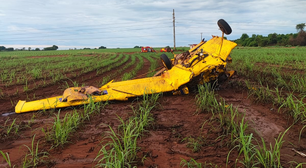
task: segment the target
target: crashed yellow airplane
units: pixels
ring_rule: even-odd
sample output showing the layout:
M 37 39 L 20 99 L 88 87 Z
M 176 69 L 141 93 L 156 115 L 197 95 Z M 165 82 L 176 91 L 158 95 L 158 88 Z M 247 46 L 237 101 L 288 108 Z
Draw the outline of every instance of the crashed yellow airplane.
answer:
M 230 53 L 237 44 L 228 40 L 224 39 L 224 33 L 229 35 L 232 31 L 231 27 L 221 18 L 217 23 L 222 32 L 222 37 L 215 36 L 207 42 L 203 40 L 196 46 L 185 53 L 174 55 L 174 58 L 170 60 L 165 54 L 161 54 L 161 59 L 165 67 L 153 77 L 125 81 L 115 82 L 112 81 L 104 85 L 100 88 L 96 88 L 91 86 L 87 87 L 74 87 L 66 89 L 63 95 L 29 102 L 19 100 L 18 104 L 15 107 L 15 112 L 19 113 L 65 107 L 81 105 L 90 103 L 90 101 L 98 102 L 102 101 L 121 100 L 123 101 L 129 98 L 143 95 L 144 93 L 149 94 L 173 91 L 180 92 L 184 94 L 188 94 L 188 85 L 193 84 L 201 84 L 217 80 L 224 80 L 233 75 L 234 71 L 226 71 L 226 66 L 228 62 L 231 62 Z

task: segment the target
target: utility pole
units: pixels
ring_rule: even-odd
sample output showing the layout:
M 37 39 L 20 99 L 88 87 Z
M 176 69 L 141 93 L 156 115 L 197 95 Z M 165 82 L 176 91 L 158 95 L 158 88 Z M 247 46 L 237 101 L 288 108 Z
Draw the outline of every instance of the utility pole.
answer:
M 175 17 L 174 8 L 173 10 L 173 29 L 174 43 L 174 51 L 176 48 L 175 35 Z

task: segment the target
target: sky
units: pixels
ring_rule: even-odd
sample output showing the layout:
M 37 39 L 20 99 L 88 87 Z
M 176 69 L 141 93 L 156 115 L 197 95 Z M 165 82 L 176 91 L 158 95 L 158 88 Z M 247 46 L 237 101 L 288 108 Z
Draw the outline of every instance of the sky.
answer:
M 157 47 L 174 46 L 173 31 L 173 10 L 175 10 L 175 37 L 176 47 L 199 43 L 202 37 L 207 40 L 211 39 L 212 35 L 222 35 L 217 24 L 218 19 L 223 19 L 227 21 L 232 29 L 232 33 L 225 36 L 230 40 L 234 40 L 240 38 L 243 33 L 247 33 L 250 37 L 253 33 L 266 36 L 271 33 L 283 34 L 296 33 L 295 25 L 306 22 L 306 0 L 195 0 L 94 0 L 10 0 L 0 2 L 0 46 L 19 48 L 25 47 L 40 48 L 56 45 L 61 49 L 78 48 L 96 48 L 103 46 L 110 48 L 132 48 L 135 46 L 148 46 Z

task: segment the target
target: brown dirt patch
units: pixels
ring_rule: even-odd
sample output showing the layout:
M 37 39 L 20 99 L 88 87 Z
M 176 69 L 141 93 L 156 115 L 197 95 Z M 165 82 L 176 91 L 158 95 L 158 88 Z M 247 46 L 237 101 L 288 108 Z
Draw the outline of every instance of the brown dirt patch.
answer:
M 272 104 L 268 104 L 254 103 L 248 96 L 247 90 L 232 85 L 224 84 L 221 89 L 221 90 L 216 93 L 221 96 L 229 104 L 233 104 L 233 107 L 238 109 L 239 112 L 245 114 L 245 118 L 248 123 L 250 130 L 258 140 L 260 144 L 262 144 L 260 138 L 263 137 L 268 147 L 270 143 L 273 145 L 275 144 L 275 139 L 277 139 L 278 135 L 283 132 L 292 125 L 292 126 L 286 134 L 284 138 L 284 142 L 283 146 L 281 150 L 281 156 L 282 166 L 287 167 L 291 167 L 289 162 L 294 161 L 301 163 L 305 161 L 301 156 L 296 154 L 291 148 L 294 148 L 305 153 L 306 151 L 306 141 L 301 140 L 301 143 L 298 142 L 299 138 L 299 134 L 301 129 L 303 125 L 299 123 L 293 124 L 292 118 L 285 114 L 275 106 Z M 238 78 L 232 79 L 232 83 L 235 80 L 242 80 Z
M 226 167 L 226 160 L 228 152 L 231 148 L 224 146 L 222 141 L 215 141 L 220 134 L 218 130 L 212 131 L 216 125 L 202 125 L 205 121 L 211 118 L 211 114 L 204 113 L 196 114 L 195 94 L 191 94 L 184 96 L 168 96 L 166 93 L 159 101 L 161 106 L 152 111 L 155 119 L 153 126 L 137 141 L 140 148 L 138 153 L 139 159 L 137 163 L 137 167 L 180 167 L 180 163 L 182 159 L 188 159 L 192 158 L 204 164 L 204 162 L 217 164 L 222 167 Z M 48 110 L 47 114 L 34 112 L 33 113 L 15 114 L 7 116 L 0 116 L 0 125 L 4 126 L 6 121 L 10 124 L 14 118 L 20 126 L 19 136 L 5 137 L 5 129 L 0 126 L 0 133 L 1 137 L 0 150 L 9 153 L 13 165 L 21 165 L 27 151 L 24 145 L 31 146 L 32 135 L 36 135 L 36 141 L 40 140 L 39 150 L 48 151 L 50 163 L 40 166 L 41 167 L 91 167 L 95 165 L 94 160 L 101 148 L 101 142 L 109 130 L 108 124 L 116 130 L 119 124 L 117 115 L 125 119 L 134 114 L 130 104 L 136 104 L 136 100 L 125 102 L 114 102 L 109 105 L 99 114 L 92 116 L 90 120 L 82 125 L 69 139 L 70 143 L 61 148 L 53 149 L 50 150 L 50 143 L 46 142 L 45 137 L 41 130 L 51 126 L 54 120 L 54 115 L 57 111 Z M 268 142 L 274 143 L 274 139 L 282 132 L 290 126 L 292 122 L 283 114 L 277 113 L 278 109 L 270 104 L 255 104 L 247 98 L 247 91 L 234 85 L 224 84 L 217 93 L 226 100 L 226 102 L 238 108 L 239 112 L 244 113 L 251 129 L 249 131 L 254 133 L 255 137 L 262 137 Z M 0 99 L 0 114 L 15 110 L 13 105 L 20 99 L 27 99 L 27 97 L 38 99 L 52 96 L 61 95 L 64 89 L 62 82 L 33 90 L 24 94 L 11 95 Z M 282 149 L 282 162 L 285 167 L 289 167 L 288 161 L 304 162 L 304 158 L 296 154 L 290 149 L 294 148 L 302 152 L 306 153 L 306 142 L 304 133 L 300 143 L 298 143 L 299 133 L 302 126 L 296 123 L 288 132 L 285 137 L 285 142 Z M 104 76 L 114 73 L 119 68 L 126 64 L 122 65 L 102 74 L 97 75 L 92 71 L 72 80 L 89 85 L 97 86 L 97 82 Z M 199 151 L 193 152 L 191 148 L 187 147 L 188 142 L 188 138 L 200 138 L 204 141 Z M 150 65 L 149 61 L 144 58 L 144 68 L 138 72 L 137 76 L 147 72 Z M 237 152 L 233 151 L 229 158 L 231 167 L 237 156 Z M 61 117 L 73 111 L 69 109 L 61 109 Z M 141 161 L 142 157 L 146 157 L 143 163 Z M 0 167 L 7 166 L 3 162 Z M 30 119 L 35 115 L 34 121 Z M 238 78 L 232 80 L 244 80 Z M 33 122 L 28 126 L 27 126 L 30 121 Z M 82 110 L 82 106 L 80 108 L 76 110 Z
M 160 100 L 162 108 L 152 112 L 156 119 L 153 128 L 148 131 L 150 132 L 139 141 L 139 145 L 142 150 L 142 155 L 148 156 L 143 165 L 139 165 L 138 167 L 180 167 L 180 163 L 182 159 L 188 160 L 192 158 L 196 160 L 200 163 L 204 163 L 204 162 L 217 164 L 222 167 L 225 167 L 227 155 L 230 149 L 224 146 L 220 146 L 220 144 L 214 140 L 218 137 L 218 132 L 210 132 L 211 127 L 204 125 L 205 121 L 212 117 L 211 114 L 199 113 L 201 114 L 196 114 L 195 95 L 190 93 L 190 95 L 180 96 L 165 96 Z M 188 138 L 201 139 L 201 143 L 203 146 L 195 153 L 192 148 L 188 147 Z M 231 161 L 235 160 L 236 154 L 233 154 L 229 160 Z
M 150 67 L 150 63 L 149 60 L 144 57 L 142 57 L 142 58 L 144 62 L 143 68 L 137 72 L 137 73 L 134 79 L 137 79 L 142 78 L 146 76 L 148 72 Z

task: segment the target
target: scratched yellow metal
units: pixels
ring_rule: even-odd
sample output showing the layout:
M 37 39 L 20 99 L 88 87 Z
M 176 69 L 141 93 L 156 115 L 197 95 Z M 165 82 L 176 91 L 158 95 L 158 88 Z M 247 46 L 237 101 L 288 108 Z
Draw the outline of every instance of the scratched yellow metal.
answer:
M 225 70 L 219 67 L 226 67 L 226 60 L 231 51 L 237 44 L 233 42 L 223 39 L 220 37 L 215 36 L 210 40 L 206 42 L 200 42 L 197 48 L 189 51 L 191 51 L 198 54 L 202 49 L 204 54 L 208 54 L 208 56 L 202 60 L 194 62 L 191 67 L 185 67 L 180 64 L 174 65 L 171 69 L 164 72 L 160 76 L 117 82 L 111 82 L 98 89 L 108 92 L 107 94 L 87 97 L 82 95 L 80 96 L 85 99 L 81 101 L 78 95 L 73 98 L 74 93 L 72 88 L 68 94 L 73 96 L 65 102 L 61 101 L 66 95 L 59 96 L 28 102 L 20 100 L 15 107 L 15 112 L 18 113 L 43 110 L 88 104 L 91 100 L 95 102 L 114 100 L 126 100 L 131 97 L 140 96 L 144 94 L 148 94 L 172 91 L 178 90 L 180 86 L 182 86 L 187 83 L 193 78 L 201 74 L 201 73 L 205 75 L 202 79 L 206 82 L 215 75 L 210 73 L 213 68 L 223 72 Z M 189 61 L 189 63 L 198 56 L 194 55 Z M 223 48 L 220 49 L 221 43 Z

